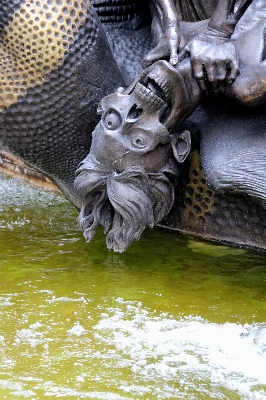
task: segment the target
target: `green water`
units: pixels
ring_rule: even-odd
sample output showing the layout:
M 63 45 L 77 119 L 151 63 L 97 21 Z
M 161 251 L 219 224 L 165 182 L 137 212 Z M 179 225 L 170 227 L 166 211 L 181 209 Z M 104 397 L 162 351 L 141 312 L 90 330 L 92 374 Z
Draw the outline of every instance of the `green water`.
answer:
M 127 252 L 121 255 L 106 250 L 104 235 L 100 231 L 92 244 L 86 244 L 76 222 L 77 211 L 60 196 L 34 187 L 22 181 L 0 176 L 0 399 L 156 399 L 266 399 L 266 255 L 244 250 L 209 244 L 163 230 L 146 230 L 140 241 L 133 244 Z

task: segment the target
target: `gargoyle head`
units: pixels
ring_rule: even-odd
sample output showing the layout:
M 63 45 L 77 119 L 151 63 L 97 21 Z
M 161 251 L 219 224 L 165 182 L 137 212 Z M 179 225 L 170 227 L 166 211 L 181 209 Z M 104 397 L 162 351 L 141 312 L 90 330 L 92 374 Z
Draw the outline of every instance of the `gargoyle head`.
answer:
M 83 201 L 79 221 L 85 237 L 89 243 L 92 239 L 99 225 L 103 226 L 104 231 L 107 235 L 107 248 L 122 253 L 134 240 L 138 240 L 146 225 L 151 227 L 160 222 L 170 211 L 174 201 L 174 188 L 171 177 L 176 178 L 179 172 L 178 164 L 185 160 L 190 150 L 191 144 L 190 133 L 186 131 L 181 133 L 171 134 L 164 123 L 171 115 L 171 94 L 164 77 L 157 65 L 154 69 L 150 68 L 126 90 L 120 88 L 114 93 L 102 99 L 98 108 L 101 119 L 93 132 L 90 152 L 77 171 L 75 186 Z

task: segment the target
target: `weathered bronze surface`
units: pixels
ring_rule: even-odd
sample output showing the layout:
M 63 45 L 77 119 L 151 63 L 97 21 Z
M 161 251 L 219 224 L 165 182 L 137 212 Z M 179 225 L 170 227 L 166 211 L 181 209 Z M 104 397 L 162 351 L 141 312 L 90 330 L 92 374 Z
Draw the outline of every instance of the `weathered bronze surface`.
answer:
M 70 0 L 14 0 L 0 3 L 1 47 L 0 147 L 10 151 L 51 178 L 77 207 L 82 207 L 80 222 L 87 240 L 91 240 L 98 225 L 103 225 L 107 234 L 107 247 L 119 251 L 124 251 L 131 242 L 138 239 L 145 226 L 160 225 L 205 237 L 241 245 L 266 249 L 265 219 L 266 181 L 265 140 L 265 26 L 266 6 L 263 0 L 174 1 L 170 0 L 132 1 L 119 0 L 113 1 L 99 0 L 78 2 Z M 75 183 L 77 190 L 73 186 L 75 171 L 83 159 Z M 99 120 L 96 113 L 98 103 L 102 121 L 95 127 Z M 128 85 L 129 89 L 115 89 Z

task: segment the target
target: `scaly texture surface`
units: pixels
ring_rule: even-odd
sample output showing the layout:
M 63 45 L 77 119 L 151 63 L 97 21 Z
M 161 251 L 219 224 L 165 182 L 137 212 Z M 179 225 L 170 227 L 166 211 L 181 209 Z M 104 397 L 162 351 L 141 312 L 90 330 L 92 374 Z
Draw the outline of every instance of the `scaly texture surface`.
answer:
M 6 4 L 0 1 L 0 17 L 2 29 L 0 37 L 0 77 L 0 146 L 9 150 L 31 165 L 36 167 L 58 183 L 67 183 L 71 192 L 76 168 L 89 151 L 92 131 L 97 121 L 96 112 L 97 104 L 101 98 L 124 83 L 96 14 L 89 1 L 59 0 L 28 0 L 24 1 L 12 0 Z

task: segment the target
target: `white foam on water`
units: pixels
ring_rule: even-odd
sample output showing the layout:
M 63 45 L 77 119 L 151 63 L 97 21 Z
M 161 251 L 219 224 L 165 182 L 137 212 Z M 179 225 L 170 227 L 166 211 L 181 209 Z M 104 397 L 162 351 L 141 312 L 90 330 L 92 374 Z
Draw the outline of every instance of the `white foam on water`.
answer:
M 52 191 L 42 189 L 21 179 L 14 177 L 9 177 L 5 175 L 0 174 L 0 210 L 8 208 L 11 205 L 14 211 L 20 212 L 23 206 L 31 207 L 35 208 L 37 203 L 39 207 L 40 206 L 47 206 L 55 204 L 60 204 L 66 202 L 66 199 L 62 196 Z
M 43 212 L 48 214 L 43 223 L 45 226 L 54 225 L 54 220 L 49 221 L 49 217 L 53 210 L 53 206 L 65 203 L 67 204 L 67 200 L 61 195 L 52 191 L 45 190 L 15 177 L 10 177 L 0 174 L 0 230 L 5 231 L 14 231 L 33 227 L 33 222 L 38 225 L 38 220 L 34 220 L 31 215 L 32 212 L 43 210 Z M 47 207 L 51 207 L 49 211 Z
M 207 321 L 198 316 L 192 316 L 176 318 L 166 313 L 158 314 L 143 308 L 141 302 L 129 302 L 119 298 L 101 314 L 99 322 L 91 325 L 84 319 L 75 322 L 61 331 L 61 336 L 50 335 L 51 326 L 37 320 L 23 329 L 17 329 L 13 344 L 19 352 L 23 351 L 26 357 L 34 357 L 36 346 L 41 345 L 43 349 L 40 355 L 42 362 L 39 372 L 34 379 L 33 370 L 16 377 L 12 372 L 16 362 L 16 357 L 12 358 L 13 363 L 9 365 L 7 359 L 3 359 L 3 370 L 9 378 L 0 381 L 0 388 L 8 391 L 13 398 L 31 398 L 39 395 L 52 398 L 82 398 L 107 399 L 195 399 L 199 398 L 228 399 L 242 398 L 246 400 L 259 400 L 266 399 L 266 325 L 242 325 L 233 323 L 217 324 Z M 4 355 L 8 353 L 8 337 L 1 336 L 1 348 Z M 63 365 L 68 364 L 70 359 L 73 364 L 73 369 L 70 375 L 64 376 Z M 47 347 L 55 344 L 62 349 L 53 355 Z M 56 379 L 57 374 L 62 374 L 60 381 Z M 58 298 L 64 303 L 66 298 Z M 51 378 L 55 374 L 55 381 Z
M 121 307 L 109 309 L 109 315 L 103 314 L 102 319 L 95 328 L 98 339 L 115 348 L 125 362 L 124 366 L 130 367 L 136 378 L 134 387 L 137 389 L 138 382 L 145 380 L 148 386 L 153 386 L 156 394 L 162 398 L 170 396 L 180 396 L 198 382 L 205 381 L 207 391 L 211 393 L 214 388 L 224 388 L 228 390 L 235 391 L 246 399 L 266 399 L 266 326 L 255 326 L 227 323 L 222 325 L 211 323 L 198 317 L 192 316 L 176 320 L 170 316 L 155 316 L 131 302 L 124 302 L 126 307 L 122 311 Z M 166 385 L 164 394 L 154 387 L 154 380 L 163 381 Z M 132 393 L 133 389 L 132 385 L 122 385 L 123 390 Z M 180 387 L 177 389 L 173 387 L 173 382 L 178 380 Z M 263 389 L 257 389 L 257 385 L 262 385 Z M 122 299 L 117 299 L 120 306 Z
M 31 347 L 35 347 L 39 344 L 42 344 L 44 341 L 44 337 L 43 333 L 39 332 L 34 329 L 21 329 L 16 332 L 15 340 L 14 341 L 14 345 L 19 345 L 22 343 L 28 343 Z
M 112 400 L 128 400 L 128 397 L 121 396 L 113 393 L 111 393 L 113 394 L 96 391 L 78 391 L 78 390 L 55 386 L 45 391 L 45 397 L 60 398 L 69 398 L 71 395 L 71 398 L 83 399 Z
M 79 323 L 76 323 L 71 329 L 67 330 L 67 333 L 71 335 L 79 336 L 83 335 L 86 331 Z
M 61 297 L 52 296 L 52 299 L 45 300 L 48 302 L 46 303 L 56 303 L 67 302 L 65 303 L 72 302 L 78 302 L 87 303 L 88 301 L 83 296 L 79 298 Z
M 13 397 L 14 396 L 17 396 L 21 398 L 26 398 L 24 399 L 30 398 L 32 400 L 36 399 L 37 400 L 35 397 L 35 393 L 30 390 L 25 391 L 21 390 L 23 391 L 19 391 L 15 392 L 17 391 L 12 392 Z

